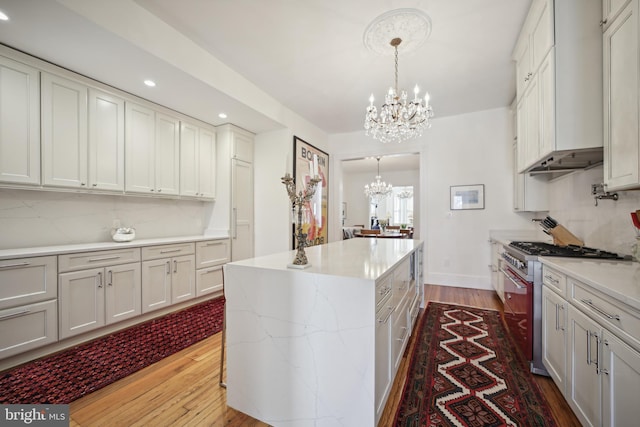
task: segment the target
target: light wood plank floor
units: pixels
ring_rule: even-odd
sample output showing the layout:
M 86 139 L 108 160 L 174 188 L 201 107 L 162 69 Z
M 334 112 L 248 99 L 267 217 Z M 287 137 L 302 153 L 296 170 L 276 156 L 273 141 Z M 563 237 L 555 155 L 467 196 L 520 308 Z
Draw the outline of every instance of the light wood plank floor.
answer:
M 109 426 L 268 426 L 226 406 L 226 391 L 218 386 L 221 337 L 219 333 L 102 389 L 75 401 L 70 405 L 71 427 Z M 499 310 L 502 304 L 494 292 L 459 288 L 425 285 L 425 301 L 439 301 Z M 564 427 L 581 426 L 550 378 L 535 377 L 549 403 L 558 425 Z M 403 384 L 408 368 L 408 355 L 414 343 L 410 341 L 409 348 L 402 362 L 386 408 L 379 425 L 384 427 L 392 425 L 398 403 L 402 393 Z

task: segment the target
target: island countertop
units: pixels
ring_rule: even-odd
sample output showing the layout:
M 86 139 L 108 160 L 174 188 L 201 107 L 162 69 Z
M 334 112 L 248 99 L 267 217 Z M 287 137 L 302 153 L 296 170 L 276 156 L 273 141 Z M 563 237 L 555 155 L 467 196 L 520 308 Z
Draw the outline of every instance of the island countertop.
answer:
M 371 280 L 375 280 L 399 262 L 410 255 L 423 242 L 419 240 L 407 239 L 371 239 L 351 239 L 305 248 L 306 255 L 311 266 L 302 270 L 291 269 L 286 266 L 292 263 L 295 256 L 295 250 L 229 263 L 234 265 L 268 269 L 310 272 L 308 273 L 322 274 Z

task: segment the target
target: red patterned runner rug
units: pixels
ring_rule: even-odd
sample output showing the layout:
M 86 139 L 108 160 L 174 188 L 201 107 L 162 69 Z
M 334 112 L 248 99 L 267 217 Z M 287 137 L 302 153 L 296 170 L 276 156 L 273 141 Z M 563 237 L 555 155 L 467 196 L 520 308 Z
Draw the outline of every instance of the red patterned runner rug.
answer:
M 499 312 L 450 304 L 429 302 L 418 326 L 416 340 L 402 397 L 395 419 L 395 426 L 463 426 L 481 427 L 488 426 L 555 426 L 550 410 L 528 368 L 528 364 L 518 352 L 512 339 L 506 332 Z
M 0 374 L 0 404 L 67 404 L 80 397 L 99 389 L 196 343 L 220 331 L 222 327 L 224 304 L 224 297 L 206 301 L 180 311 L 160 317 L 47 357 L 17 367 Z

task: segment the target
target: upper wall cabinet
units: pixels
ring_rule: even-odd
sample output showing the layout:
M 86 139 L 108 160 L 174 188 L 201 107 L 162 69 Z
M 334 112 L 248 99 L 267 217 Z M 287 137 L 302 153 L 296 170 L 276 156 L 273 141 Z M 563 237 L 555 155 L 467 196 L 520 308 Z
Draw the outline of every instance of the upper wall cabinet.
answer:
M 59 76 L 43 72 L 41 97 L 42 107 L 42 155 L 43 185 L 48 186 L 121 192 L 124 190 L 124 100 L 78 82 Z
M 216 138 L 215 131 L 212 126 L 193 122 L 181 121 L 180 128 L 180 195 L 186 197 L 193 197 L 205 199 L 215 199 L 216 177 Z
M 30 185 L 40 185 L 40 112 L 39 89 L 39 70 L 0 55 L 0 182 L 9 184 Z
M 149 107 L 126 101 L 125 150 L 125 192 L 164 195 L 179 195 L 179 161 L 180 157 L 179 144 L 179 119 L 170 115 L 155 111 Z
M 602 147 L 602 113 L 601 109 L 602 89 L 602 40 L 599 24 L 602 11 L 601 0 L 534 0 L 513 53 L 513 58 L 516 62 L 518 113 L 518 120 L 525 119 L 528 123 L 518 124 L 518 151 L 521 155 L 518 164 L 518 172 L 539 170 L 578 149 L 597 149 Z
M 613 7 L 610 12 L 611 19 L 607 17 L 607 8 L 602 22 L 606 22 L 603 36 L 604 116 L 604 180 L 607 190 L 631 189 L 640 187 L 640 125 L 638 104 L 639 100 L 639 74 L 638 62 L 640 58 L 639 28 L 639 0 L 631 0 L 622 11 L 616 14 Z M 612 0 L 604 1 L 609 4 L 616 3 Z

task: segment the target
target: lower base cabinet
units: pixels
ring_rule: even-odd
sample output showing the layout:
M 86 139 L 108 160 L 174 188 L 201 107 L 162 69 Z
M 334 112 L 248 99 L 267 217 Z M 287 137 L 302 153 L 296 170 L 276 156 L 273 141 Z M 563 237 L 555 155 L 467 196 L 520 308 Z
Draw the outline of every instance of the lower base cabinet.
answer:
M 566 390 L 567 352 L 567 314 L 568 304 L 565 300 L 544 285 L 542 292 L 542 299 L 543 303 L 542 310 L 543 323 L 542 338 L 542 361 L 548 372 L 551 377 L 560 391 L 564 394 Z
M 141 314 L 141 277 L 140 262 L 64 273 L 59 274 L 59 321 L 60 339 L 66 338 L 96 329 L 106 325 L 137 316 Z
M 143 312 L 147 312 L 151 311 L 187 300 L 195 297 L 195 275 L 194 271 L 195 259 L 194 255 L 187 255 L 178 257 L 147 261 L 143 261 L 142 266 L 142 294 Z
M 0 311 L 0 359 L 11 356 L 58 341 L 57 299 L 6 309 Z

